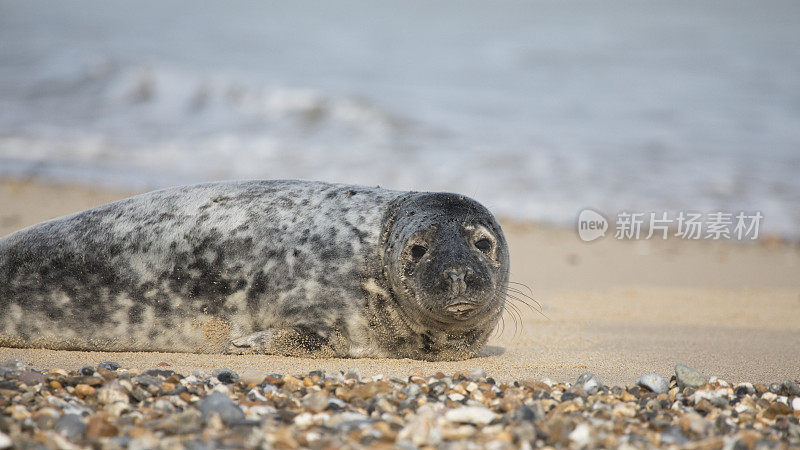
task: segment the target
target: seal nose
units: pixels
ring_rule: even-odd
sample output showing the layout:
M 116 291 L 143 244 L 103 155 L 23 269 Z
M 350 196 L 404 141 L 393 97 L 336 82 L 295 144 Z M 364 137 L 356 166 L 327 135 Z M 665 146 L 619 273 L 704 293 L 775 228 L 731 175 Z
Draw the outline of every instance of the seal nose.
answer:
M 450 295 L 452 297 L 457 297 L 465 294 L 467 286 L 466 284 L 465 277 L 473 271 L 467 267 L 453 267 L 445 270 L 443 273 L 444 278 L 448 286 Z

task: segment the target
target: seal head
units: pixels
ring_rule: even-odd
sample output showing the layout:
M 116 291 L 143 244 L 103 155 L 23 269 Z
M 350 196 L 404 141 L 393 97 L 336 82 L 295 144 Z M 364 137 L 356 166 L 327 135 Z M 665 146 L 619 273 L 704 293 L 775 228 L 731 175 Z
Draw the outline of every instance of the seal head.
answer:
M 384 254 L 384 268 L 389 285 L 402 311 L 424 326 L 439 329 L 478 328 L 492 330 L 503 311 L 509 275 L 509 253 L 507 243 L 500 227 L 493 215 L 481 204 L 462 195 L 447 193 L 415 193 L 402 200 L 389 224 Z

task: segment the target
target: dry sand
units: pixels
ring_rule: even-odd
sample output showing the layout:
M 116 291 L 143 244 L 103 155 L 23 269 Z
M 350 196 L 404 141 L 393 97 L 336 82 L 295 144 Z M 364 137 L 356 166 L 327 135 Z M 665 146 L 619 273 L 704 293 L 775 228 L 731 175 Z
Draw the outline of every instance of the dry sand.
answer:
M 267 356 L 244 356 L 144 353 L 102 353 L 0 348 L 0 360 L 17 357 L 40 369 L 55 367 L 73 369 L 111 359 L 131 368 L 167 367 L 185 374 L 197 369 L 228 367 L 236 371 L 259 370 L 282 373 L 297 373 L 317 369 L 331 370 L 358 367 L 363 375 L 382 374 L 404 376 L 414 371 L 446 373 L 480 367 L 499 380 L 550 378 L 557 381 L 573 381 L 582 371 L 591 370 L 607 384 L 631 385 L 638 376 L 652 371 L 669 377 L 676 362 L 684 362 L 706 373 L 732 381 L 766 382 L 800 378 L 800 248 L 770 238 L 754 244 L 686 241 L 616 241 L 611 235 L 591 244 L 581 242 L 572 230 L 503 222 L 512 253 L 512 280 L 530 286 L 545 315 L 520 305 L 520 315 L 516 325 L 509 310 L 505 317 L 505 327 L 492 338 L 482 357 L 464 361 L 431 363 L 409 360 L 328 359 L 320 360 Z M 0 236 L 37 222 L 125 197 L 128 193 L 75 186 L 58 186 L 18 180 L 0 181 Z

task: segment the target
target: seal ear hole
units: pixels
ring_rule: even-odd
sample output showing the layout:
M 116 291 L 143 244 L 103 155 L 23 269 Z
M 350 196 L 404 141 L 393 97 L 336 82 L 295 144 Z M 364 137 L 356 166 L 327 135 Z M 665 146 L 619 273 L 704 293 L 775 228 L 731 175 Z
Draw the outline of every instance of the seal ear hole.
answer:
M 482 239 L 477 240 L 474 244 L 477 249 L 485 253 L 490 251 L 492 247 L 492 244 L 490 240 L 486 238 L 482 238 Z
M 410 250 L 410 252 L 412 259 L 417 260 L 418 260 L 424 256 L 427 251 L 427 248 L 421 245 L 413 245 Z

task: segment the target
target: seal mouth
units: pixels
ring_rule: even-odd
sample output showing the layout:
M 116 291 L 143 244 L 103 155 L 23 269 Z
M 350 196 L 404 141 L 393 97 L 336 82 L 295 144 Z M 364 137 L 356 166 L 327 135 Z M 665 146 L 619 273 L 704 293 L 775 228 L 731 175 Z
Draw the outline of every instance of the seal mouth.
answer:
M 458 299 L 458 300 L 447 305 L 444 309 L 450 313 L 454 314 L 458 316 L 464 316 L 468 315 L 473 312 L 477 309 L 479 305 L 475 302 L 463 299 Z

